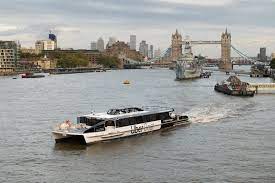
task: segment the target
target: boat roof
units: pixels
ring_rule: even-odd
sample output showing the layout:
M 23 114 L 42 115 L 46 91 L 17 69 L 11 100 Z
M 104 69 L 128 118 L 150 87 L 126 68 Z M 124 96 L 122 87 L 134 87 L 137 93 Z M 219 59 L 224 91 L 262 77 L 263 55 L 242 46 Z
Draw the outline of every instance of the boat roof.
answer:
M 171 112 L 175 110 L 171 108 L 162 108 L 158 110 L 154 109 L 154 110 L 143 109 L 139 108 L 130 108 L 131 109 L 138 109 L 140 110 L 136 110 L 132 112 L 123 113 L 125 112 L 120 112 L 117 114 L 109 114 L 110 110 L 117 110 L 122 111 L 129 108 L 125 108 L 121 109 L 111 109 L 107 112 L 97 113 L 93 113 L 80 116 L 79 117 L 93 118 L 105 120 L 115 120 L 127 118 L 133 117 L 142 116 L 153 114 L 163 113 L 167 112 Z

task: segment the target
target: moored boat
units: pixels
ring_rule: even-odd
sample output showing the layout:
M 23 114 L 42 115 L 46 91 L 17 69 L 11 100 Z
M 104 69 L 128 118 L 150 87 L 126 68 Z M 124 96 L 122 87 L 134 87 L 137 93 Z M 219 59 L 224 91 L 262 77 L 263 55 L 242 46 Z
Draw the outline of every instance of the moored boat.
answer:
M 198 59 L 194 57 L 192 51 L 191 47 L 191 43 L 190 41 L 186 41 L 185 45 L 184 54 L 177 60 L 176 65 L 175 71 L 176 73 L 176 80 L 180 80 L 191 79 L 200 78 L 202 73 L 202 67 Z
M 67 121 L 58 125 L 57 126 L 52 133 L 54 138 L 56 142 L 69 141 L 77 141 L 78 143 L 89 144 L 98 142 L 108 140 L 131 136 L 150 132 L 158 130 L 162 128 L 172 127 L 178 125 L 186 125 L 190 124 L 187 116 L 175 114 L 173 109 L 162 108 L 158 109 L 130 107 L 131 108 L 110 109 L 109 111 L 102 113 L 93 113 L 77 117 L 77 124 Z
M 243 82 L 239 80 L 236 76 L 231 76 L 225 81 L 220 82 L 222 83 L 217 83 L 214 88 L 215 91 L 223 93 L 228 95 L 237 96 L 248 96 L 253 97 L 255 93 L 255 91 L 248 90 L 247 85 L 248 87 L 249 83 Z
M 45 75 L 41 74 L 27 73 L 23 74 L 20 76 L 23 78 L 40 78 L 45 77 Z

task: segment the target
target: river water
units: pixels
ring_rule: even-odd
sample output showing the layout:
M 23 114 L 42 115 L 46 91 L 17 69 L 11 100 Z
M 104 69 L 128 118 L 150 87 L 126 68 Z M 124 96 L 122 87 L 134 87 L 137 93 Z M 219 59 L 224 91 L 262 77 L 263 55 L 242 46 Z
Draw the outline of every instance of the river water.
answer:
M 214 92 L 213 88 L 216 82 L 228 78 L 224 73 L 215 72 L 209 79 L 202 79 L 186 81 L 175 81 L 175 72 L 165 69 L 149 69 L 147 70 L 129 70 L 111 71 L 104 73 L 89 73 L 66 75 L 53 75 L 43 78 L 14 80 L 9 77 L 0 77 L 0 182 L 119 182 L 123 183 L 130 182 L 275 182 L 275 95 L 257 95 L 251 98 L 241 98 L 229 96 Z M 51 136 L 51 131 L 55 124 L 67 119 L 75 120 L 77 115 L 88 113 L 92 111 L 101 112 L 113 107 L 120 107 L 122 106 L 166 106 L 173 107 L 179 113 L 188 114 L 193 123 L 189 126 L 155 132 L 150 134 L 128 138 L 86 146 L 80 145 L 56 144 Z M 270 79 L 253 79 L 254 82 L 270 82 Z M 126 79 L 132 83 L 126 86 L 121 83 Z M 248 81 L 253 80 L 247 76 L 242 76 L 241 79 Z

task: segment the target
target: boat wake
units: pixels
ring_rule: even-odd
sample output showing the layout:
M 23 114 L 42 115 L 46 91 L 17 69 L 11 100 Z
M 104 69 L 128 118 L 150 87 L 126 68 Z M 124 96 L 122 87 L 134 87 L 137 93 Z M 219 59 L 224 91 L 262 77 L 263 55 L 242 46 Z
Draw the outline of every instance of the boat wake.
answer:
M 216 122 L 223 119 L 228 118 L 232 118 L 240 116 L 243 111 L 244 108 L 251 107 L 251 104 L 241 105 L 241 106 L 237 104 L 233 103 L 228 103 L 230 104 L 211 104 L 203 106 L 196 107 L 185 113 L 185 115 L 188 115 L 191 122 L 194 123 L 203 123 Z

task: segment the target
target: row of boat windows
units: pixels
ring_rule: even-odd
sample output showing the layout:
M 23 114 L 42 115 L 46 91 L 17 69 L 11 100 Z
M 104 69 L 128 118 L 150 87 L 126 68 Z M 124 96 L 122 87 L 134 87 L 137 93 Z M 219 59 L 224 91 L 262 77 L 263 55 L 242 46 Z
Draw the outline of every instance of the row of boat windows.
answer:
M 120 127 L 132 125 L 137 124 L 154 121 L 161 120 L 165 120 L 170 118 L 169 114 L 167 111 L 166 113 L 162 113 L 146 115 L 142 116 L 132 117 L 116 120 L 116 126 Z M 90 118 L 91 119 L 84 117 L 80 117 L 79 119 L 79 123 L 84 123 L 89 126 L 92 126 L 98 123 L 103 121 L 102 119 Z
M 167 112 L 165 113 L 153 114 L 144 116 L 132 117 L 130 118 L 120 119 L 116 121 L 116 126 L 118 127 L 122 127 L 132 125 L 143 123 L 154 121 L 161 120 L 165 120 L 170 118 L 169 113 Z
M 104 131 L 106 126 L 116 126 L 117 128 L 122 127 L 138 124 L 143 123 L 155 121 L 160 120 L 165 120 L 170 119 L 170 116 L 168 112 L 164 113 L 154 114 L 149 115 L 133 117 L 122 119 L 120 119 L 115 121 L 109 120 L 111 121 L 106 121 L 105 124 L 104 124 L 88 129 L 85 133 L 91 132 L 95 132 Z M 80 123 L 84 123 L 90 126 L 92 126 L 100 122 L 102 122 L 102 120 L 93 119 L 89 119 L 84 117 L 85 118 L 80 118 Z

